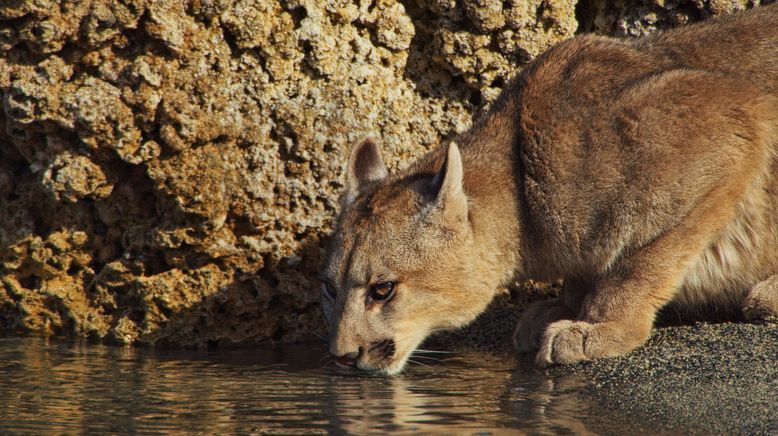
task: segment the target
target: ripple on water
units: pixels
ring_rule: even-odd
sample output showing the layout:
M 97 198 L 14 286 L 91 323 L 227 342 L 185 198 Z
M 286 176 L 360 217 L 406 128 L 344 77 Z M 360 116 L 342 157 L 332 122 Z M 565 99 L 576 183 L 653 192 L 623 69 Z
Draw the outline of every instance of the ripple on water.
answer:
M 6 399 L 0 410 L 0 432 L 61 433 L 90 432 L 131 432 L 150 433 L 176 431 L 204 433 L 242 432 L 273 433 L 322 433 L 441 432 L 497 434 L 522 430 L 534 433 L 587 432 L 583 422 L 588 410 L 575 394 L 585 382 L 575 379 L 553 378 L 532 370 L 516 370 L 517 363 L 473 354 L 437 355 L 411 367 L 401 376 L 388 378 L 363 374 L 322 365 L 323 347 L 307 345 L 277 348 L 206 351 L 173 351 L 114 347 L 78 342 L 59 342 L 36 338 L 1 338 L 0 343 L 0 398 Z

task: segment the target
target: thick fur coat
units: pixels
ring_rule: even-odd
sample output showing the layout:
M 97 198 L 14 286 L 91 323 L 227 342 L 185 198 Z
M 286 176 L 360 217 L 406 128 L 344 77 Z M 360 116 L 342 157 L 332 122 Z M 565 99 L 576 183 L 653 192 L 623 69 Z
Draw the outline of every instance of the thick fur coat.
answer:
M 433 331 L 463 326 L 483 311 L 502 284 L 517 278 L 565 279 L 560 299 L 536 303 L 521 314 L 514 339 L 521 351 L 536 350 L 539 365 L 573 362 L 625 354 L 647 340 L 658 310 L 670 302 L 741 307 L 747 319 L 778 315 L 778 4 L 634 40 L 620 40 L 584 34 L 547 50 L 507 85 L 488 113 L 455 141 L 433 151 L 399 173 L 388 175 L 377 145 L 369 140 L 354 149 L 349 163 L 348 184 L 326 263 L 322 269 L 324 308 L 331 325 L 330 348 L 340 363 L 391 374 L 400 371 L 415 348 Z

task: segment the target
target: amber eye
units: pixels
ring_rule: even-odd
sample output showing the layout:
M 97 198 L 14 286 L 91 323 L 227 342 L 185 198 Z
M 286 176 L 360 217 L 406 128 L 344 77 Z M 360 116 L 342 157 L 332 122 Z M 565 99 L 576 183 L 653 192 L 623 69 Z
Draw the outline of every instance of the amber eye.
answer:
M 321 285 L 321 291 L 329 298 L 333 300 L 335 300 L 337 295 L 337 293 L 333 285 L 328 282 L 322 280 Z
M 370 298 L 376 301 L 384 301 L 389 299 L 394 295 L 395 282 L 380 282 L 370 286 L 369 293 Z

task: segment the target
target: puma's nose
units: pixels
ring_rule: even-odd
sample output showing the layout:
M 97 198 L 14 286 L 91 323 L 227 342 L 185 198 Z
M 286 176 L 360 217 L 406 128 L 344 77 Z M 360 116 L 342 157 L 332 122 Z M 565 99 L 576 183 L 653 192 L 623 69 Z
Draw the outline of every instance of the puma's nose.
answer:
M 360 352 L 353 352 L 351 353 L 345 354 L 341 356 L 334 356 L 336 363 L 342 366 L 352 367 L 356 367 L 356 360 L 359 356 Z

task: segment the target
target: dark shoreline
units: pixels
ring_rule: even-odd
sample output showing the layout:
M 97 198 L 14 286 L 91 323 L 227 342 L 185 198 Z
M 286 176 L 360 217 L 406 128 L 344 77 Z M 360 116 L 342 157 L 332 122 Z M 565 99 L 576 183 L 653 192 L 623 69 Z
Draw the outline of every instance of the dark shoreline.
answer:
M 580 395 L 593 409 L 603 412 L 593 414 L 601 420 L 603 416 L 609 417 L 609 423 L 595 420 L 586 423 L 590 430 L 613 428 L 613 420 L 640 433 L 727 434 L 778 434 L 778 319 L 760 324 L 749 324 L 741 322 L 693 322 L 687 325 L 674 325 L 656 328 L 646 344 L 626 356 L 540 370 L 559 380 L 582 376 L 587 382 Z M 432 345 L 464 351 L 478 351 L 517 360 L 520 366 L 532 366 L 532 355 L 517 355 L 510 342 L 518 310 L 502 308 L 489 311 L 464 330 L 437 336 L 431 340 Z

